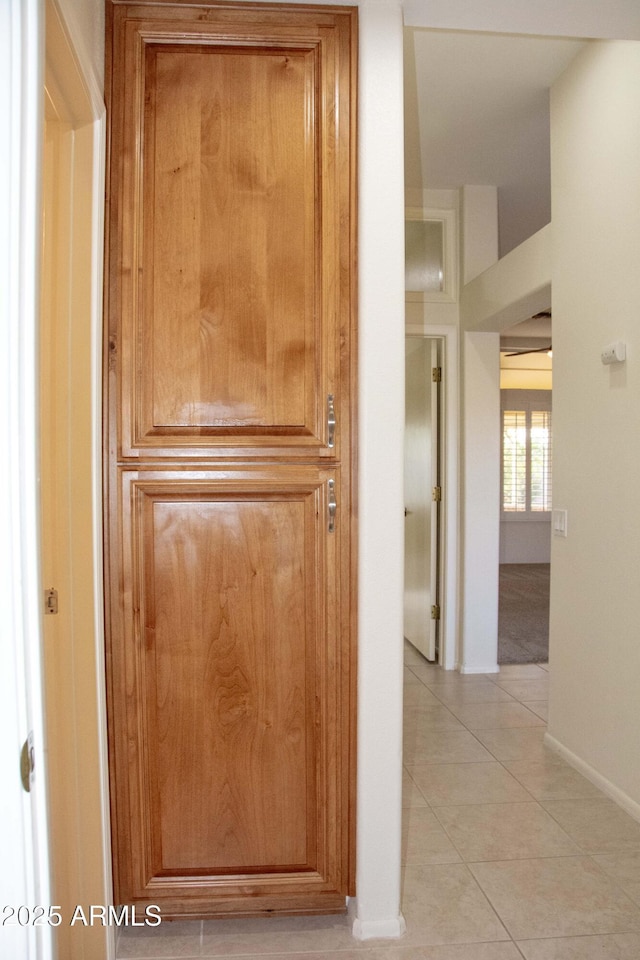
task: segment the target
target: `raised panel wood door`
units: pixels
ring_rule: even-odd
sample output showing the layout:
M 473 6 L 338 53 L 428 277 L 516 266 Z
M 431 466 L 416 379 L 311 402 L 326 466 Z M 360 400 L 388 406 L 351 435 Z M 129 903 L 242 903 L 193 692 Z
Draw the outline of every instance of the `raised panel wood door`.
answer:
M 105 365 L 107 490 L 107 670 L 115 898 L 117 903 L 159 904 L 166 918 L 342 910 L 354 883 L 355 697 L 355 460 L 352 436 L 355 420 L 354 197 L 355 11 L 346 9 L 172 3 L 128 4 L 115 1 L 107 6 L 107 77 L 110 141 Z

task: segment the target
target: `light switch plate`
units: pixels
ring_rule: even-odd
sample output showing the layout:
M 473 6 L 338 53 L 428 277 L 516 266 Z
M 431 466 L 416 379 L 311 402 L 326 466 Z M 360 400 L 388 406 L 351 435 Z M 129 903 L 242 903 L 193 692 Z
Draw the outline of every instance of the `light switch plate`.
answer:
M 567 538 L 567 533 L 568 517 L 566 509 L 552 509 L 552 524 L 553 536 Z

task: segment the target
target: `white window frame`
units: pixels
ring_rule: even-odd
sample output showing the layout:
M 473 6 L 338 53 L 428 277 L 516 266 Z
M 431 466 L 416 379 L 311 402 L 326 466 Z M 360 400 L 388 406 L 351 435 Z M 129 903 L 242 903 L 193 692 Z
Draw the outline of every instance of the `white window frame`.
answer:
M 500 436 L 501 451 L 500 458 L 500 490 L 501 520 L 518 522 L 547 521 L 551 520 L 551 510 L 544 511 L 528 509 L 524 511 L 510 510 L 503 510 L 504 472 L 504 412 L 508 410 L 523 411 L 529 414 L 535 411 L 547 411 L 552 412 L 552 394 L 550 390 L 524 390 L 504 389 L 499 392 L 501 397 Z M 553 418 L 552 420 L 552 443 L 553 441 Z M 527 429 L 531 429 L 529 420 Z M 553 470 L 551 476 L 553 484 Z M 553 465 L 553 457 L 550 464 Z

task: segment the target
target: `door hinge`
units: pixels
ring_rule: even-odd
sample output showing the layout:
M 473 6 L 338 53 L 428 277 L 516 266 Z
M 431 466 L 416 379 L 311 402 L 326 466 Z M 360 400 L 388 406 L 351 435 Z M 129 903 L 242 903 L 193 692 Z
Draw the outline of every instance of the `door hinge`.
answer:
M 442 380 L 442 367 L 432 367 L 432 381 L 439 384 Z
M 440 620 L 440 606 L 436 604 L 437 605 L 432 605 L 431 610 L 431 619 L 436 620 Z
M 442 498 L 442 490 L 441 486 L 434 486 L 432 490 L 432 501 L 437 502 L 441 502 Z
M 58 614 L 58 592 L 55 588 L 50 588 L 45 590 L 44 599 L 44 614 Z
M 34 751 L 33 732 L 30 731 L 27 739 L 22 746 L 20 757 L 20 771 L 22 784 L 25 792 L 30 792 L 34 777 L 35 756 Z

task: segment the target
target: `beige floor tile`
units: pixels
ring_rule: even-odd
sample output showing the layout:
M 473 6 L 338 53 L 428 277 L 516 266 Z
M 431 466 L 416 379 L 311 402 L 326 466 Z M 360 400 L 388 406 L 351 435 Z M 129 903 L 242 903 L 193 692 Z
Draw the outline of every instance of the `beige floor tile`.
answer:
M 512 760 L 528 759 L 532 760 L 542 758 L 549 755 L 549 750 L 544 744 L 544 737 L 546 729 L 543 725 L 534 727 L 504 728 L 476 731 L 475 736 L 483 743 L 496 759 L 503 761 Z
M 508 935 L 466 866 L 462 864 L 427 866 L 406 866 L 403 871 L 402 911 L 407 924 L 407 931 L 402 944 L 408 946 L 508 940 Z
M 637 849 L 633 848 L 622 854 L 614 855 L 595 855 L 591 857 L 608 876 L 612 878 L 635 903 L 640 905 L 640 845 Z M 640 951 L 638 957 L 640 958 Z
M 200 957 L 202 922 L 198 920 L 177 922 L 163 921 L 158 927 L 122 928 L 119 933 L 117 944 L 117 960 L 133 960 L 133 958 L 148 958 L 191 958 Z
M 503 761 L 505 766 L 522 785 L 537 799 L 556 799 L 603 798 L 598 788 L 560 758 L 551 753 L 540 759 L 508 761 Z
M 637 905 L 640 906 L 640 882 L 630 883 L 621 883 L 622 888 L 627 896 Z
M 523 701 L 544 701 L 548 700 L 549 694 L 549 682 L 548 675 L 540 679 L 500 679 L 495 682 L 516 700 Z
M 435 864 L 458 863 L 462 859 L 431 809 L 427 807 L 413 807 L 403 810 L 402 827 L 402 864 Z
M 547 701 L 522 701 L 522 705 L 526 707 L 539 717 L 546 723 L 548 722 L 549 710 Z
M 623 853 L 630 848 L 635 850 L 640 842 L 640 825 L 611 800 L 605 799 L 577 799 L 573 800 L 541 800 L 544 807 L 585 852 L 590 854 Z
M 413 663 L 409 665 L 414 675 L 424 683 L 430 683 L 441 682 L 444 677 L 458 677 L 458 673 L 443 671 L 439 665 L 427 661 L 423 659 L 421 663 Z
M 426 800 L 413 780 L 407 770 L 403 770 L 402 796 L 403 808 L 408 807 L 427 807 L 428 805 Z
M 404 662 L 408 665 L 414 663 L 426 663 L 425 657 L 408 641 L 404 640 Z
M 370 941 L 363 943 L 358 949 L 336 952 L 289 953 L 270 956 L 270 960 L 335 960 L 522 960 L 522 955 L 512 942 L 479 943 L 465 944 L 451 944 L 431 946 L 381 946 L 371 948 Z M 262 953 L 243 957 L 243 960 L 260 960 Z
M 588 936 L 520 941 L 518 945 L 526 960 L 638 960 L 640 956 L 640 934 L 616 934 L 601 936 Z
M 374 951 L 371 955 L 367 953 L 358 955 L 357 960 L 522 960 L 522 956 L 513 943 L 505 941 L 490 943 L 451 944 L 421 947 L 391 947 Z M 345 960 L 341 954 L 339 960 Z
M 346 915 L 318 917 L 282 917 L 205 921 L 203 925 L 202 957 L 235 957 L 256 953 L 262 955 L 320 952 L 330 957 L 336 951 L 359 950 L 359 944 L 353 939 L 350 920 Z
M 404 712 L 404 730 L 410 730 L 414 728 L 433 730 L 452 729 L 464 729 L 463 725 L 447 707 L 436 701 L 435 704 L 428 703 L 406 704 Z
M 441 667 L 436 667 L 430 674 L 429 680 L 427 681 L 429 685 L 440 684 L 457 686 L 482 682 L 490 682 L 489 675 L 481 674 L 462 674 L 455 670 L 445 670 Z
M 493 757 L 485 747 L 467 730 L 454 730 L 426 731 L 422 732 L 420 745 L 415 744 L 412 752 L 405 751 L 404 762 L 406 766 L 411 768 L 416 764 L 458 762 L 472 762 L 493 761 Z
M 271 960 L 329 960 L 334 957 L 338 960 L 387 960 L 385 951 L 367 951 L 361 945 L 357 945 L 350 950 L 333 950 L 335 949 L 307 952 L 292 952 L 273 954 L 260 952 L 248 954 L 216 954 L 217 960 L 225 960 L 241 956 L 242 960 L 261 960 L 266 955 Z M 375 958 L 378 952 L 379 957 Z
M 469 868 L 515 940 L 611 933 L 640 932 L 640 911 L 588 857 L 567 857 L 554 859 L 516 860 L 504 862 L 470 864 Z
M 536 803 L 500 803 L 437 807 L 435 814 L 465 862 L 550 857 L 573 856 L 580 853 L 579 849 L 553 819 Z
M 423 683 L 406 683 L 403 692 L 403 709 L 405 712 L 414 708 L 425 707 L 430 705 L 435 706 L 442 706 L 441 702 Z
M 508 680 L 535 679 L 544 679 L 547 673 L 547 669 L 548 665 L 528 664 L 502 664 L 498 674 L 490 674 L 491 678 L 497 681 Z
M 404 666 L 404 685 L 421 684 L 422 682 L 420 679 L 412 670 L 409 666 Z
M 530 794 L 497 762 L 485 763 L 451 763 L 416 766 L 411 769 L 411 775 L 428 802 L 434 806 L 443 806 L 474 803 L 494 803 L 528 801 L 532 800 Z
M 543 720 L 524 706 L 516 702 L 508 703 L 450 703 L 449 707 L 456 717 L 471 730 L 492 729 L 507 727 L 522 727 L 543 725 Z
M 485 680 L 480 679 L 461 683 L 429 684 L 429 689 L 445 704 L 501 702 L 513 702 L 511 696 L 498 685 Z

